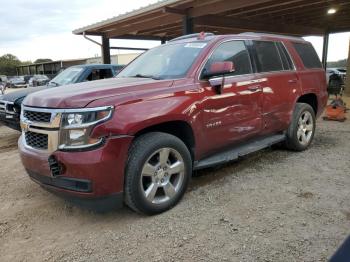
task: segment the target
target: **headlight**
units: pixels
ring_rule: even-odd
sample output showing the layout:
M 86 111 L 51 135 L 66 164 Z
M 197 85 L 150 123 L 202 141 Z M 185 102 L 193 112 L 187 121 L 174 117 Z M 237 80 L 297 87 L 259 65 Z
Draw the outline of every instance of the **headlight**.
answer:
M 97 124 L 107 120 L 111 118 L 113 110 L 113 107 L 105 107 L 101 108 L 91 108 L 83 110 L 78 111 L 71 110 L 62 114 L 61 124 L 59 145 L 59 149 L 78 149 L 85 148 L 97 145 L 103 142 L 103 138 L 91 138 L 90 135 L 92 130 Z

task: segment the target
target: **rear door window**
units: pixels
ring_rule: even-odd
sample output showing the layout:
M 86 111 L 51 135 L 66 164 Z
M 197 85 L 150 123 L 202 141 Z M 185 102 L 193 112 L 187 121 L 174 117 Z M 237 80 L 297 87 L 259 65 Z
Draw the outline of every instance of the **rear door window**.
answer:
M 281 42 L 277 42 L 277 47 L 282 61 L 283 69 L 286 70 L 293 70 L 294 68 L 293 62 L 292 61 L 289 55 L 289 54 L 284 46 Z
M 275 42 L 267 41 L 253 41 L 256 52 L 257 58 L 257 62 L 258 72 L 267 72 L 280 71 L 284 70 L 284 69 L 281 58 L 276 45 Z
M 248 74 L 252 73 L 252 68 L 251 66 L 249 54 L 244 42 L 245 41 L 238 40 L 234 41 L 225 42 L 220 45 L 215 50 L 207 61 L 202 71 L 202 76 L 209 70 L 211 65 L 215 62 L 221 62 L 230 61 L 234 63 L 235 71 L 230 74 L 231 76 L 236 75 L 241 75 Z
M 305 43 L 293 43 L 294 46 L 301 59 L 302 60 L 305 67 L 310 69 L 317 68 L 322 68 L 322 65 L 318 56 L 315 50 L 312 46 L 311 44 Z

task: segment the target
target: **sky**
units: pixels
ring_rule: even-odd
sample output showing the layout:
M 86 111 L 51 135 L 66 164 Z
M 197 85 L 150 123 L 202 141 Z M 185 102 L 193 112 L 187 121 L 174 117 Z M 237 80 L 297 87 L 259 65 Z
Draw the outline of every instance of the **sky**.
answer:
M 82 58 L 92 57 L 101 55 L 100 47 L 88 41 L 81 36 L 72 35 L 73 30 L 93 23 L 98 22 L 153 3 L 157 2 L 157 0 L 129 0 L 125 1 L 117 0 L 53 0 L 49 1 L 45 0 L 0 0 L 0 55 L 10 53 L 16 56 L 22 61 L 33 61 L 39 58 L 50 58 L 54 60 Z M 334 61 L 346 58 L 348 53 L 350 33 L 331 34 L 328 61 Z M 141 41 L 119 40 L 111 40 L 111 46 L 123 46 L 149 48 L 159 45 L 159 41 Z M 322 53 L 322 37 L 307 37 L 306 39 L 313 43 L 319 55 Z M 122 51 L 112 50 L 111 53 L 115 54 Z M 96 40 L 100 41 L 100 37 L 95 37 Z

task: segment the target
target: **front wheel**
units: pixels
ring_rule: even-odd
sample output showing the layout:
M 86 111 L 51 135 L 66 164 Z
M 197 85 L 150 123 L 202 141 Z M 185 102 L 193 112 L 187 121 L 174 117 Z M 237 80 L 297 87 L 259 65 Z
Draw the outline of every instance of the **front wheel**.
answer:
M 303 103 L 297 103 L 292 117 L 292 121 L 287 131 L 286 144 L 287 148 L 293 150 L 298 151 L 302 151 L 308 148 L 312 141 L 314 136 L 315 131 L 316 123 L 315 113 L 313 109 L 310 105 Z
M 186 190 L 192 171 L 192 162 L 190 153 L 185 144 L 178 138 L 169 134 L 156 132 L 152 132 L 141 136 L 136 139 L 131 147 L 125 173 L 125 200 L 127 205 L 132 209 L 138 212 L 150 215 L 163 212 L 171 208 L 179 202 Z

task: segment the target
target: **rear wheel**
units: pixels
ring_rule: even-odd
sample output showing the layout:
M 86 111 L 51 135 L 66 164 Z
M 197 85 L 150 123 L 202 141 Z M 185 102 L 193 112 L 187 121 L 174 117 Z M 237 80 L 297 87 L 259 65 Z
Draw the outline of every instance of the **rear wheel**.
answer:
M 186 190 L 192 171 L 192 163 L 189 151 L 184 143 L 177 137 L 164 133 L 153 132 L 143 135 L 137 138 L 130 149 L 125 178 L 125 200 L 127 205 L 135 211 L 147 214 L 155 214 L 163 212 L 171 208 L 179 202 Z
M 304 103 L 297 103 L 292 117 L 292 121 L 287 131 L 286 145 L 288 149 L 299 151 L 302 151 L 308 148 L 312 141 L 314 136 L 316 124 L 316 120 L 315 115 L 313 108 L 309 105 Z

